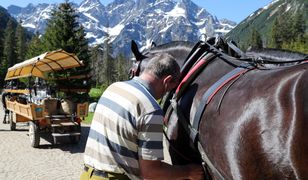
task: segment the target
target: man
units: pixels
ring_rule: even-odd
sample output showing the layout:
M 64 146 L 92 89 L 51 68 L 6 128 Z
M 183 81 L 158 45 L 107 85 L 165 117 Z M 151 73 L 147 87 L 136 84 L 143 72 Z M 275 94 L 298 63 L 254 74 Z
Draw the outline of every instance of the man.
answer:
M 81 175 L 81 179 L 164 179 L 203 179 L 203 171 L 200 165 L 172 166 L 161 161 L 163 158 L 163 111 L 155 100 L 160 98 L 167 92 L 176 87 L 179 82 L 180 68 L 176 61 L 169 54 L 161 54 L 151 57 L 140 77 L 136 77 L 130 81 L 114 83 L 107 88 L 100 99 L 96 108 L 88 138 L 84 155 L 85 168 L 85 172 Z
M 3 92 L 2 95 L 1 94 L 3 108 L 5 113 L 4 114 L 3 124 L 9 123 L 10 119 L 9 120 L 9 115 L 10 111 L 7 109 L 6 102 L 6 97 L 10 95 L 11 94 L 7 92 Z M 8 118 L 8 120 L 5 119 Z

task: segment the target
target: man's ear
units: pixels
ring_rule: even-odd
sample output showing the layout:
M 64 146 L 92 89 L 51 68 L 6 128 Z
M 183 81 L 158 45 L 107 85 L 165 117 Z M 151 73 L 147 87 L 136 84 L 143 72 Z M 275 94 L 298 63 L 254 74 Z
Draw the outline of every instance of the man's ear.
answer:
M 164 84 L 168 84 L 172 81 L 173 77 L 170 75 L 166 76 L 163 78 L 163 80 Z

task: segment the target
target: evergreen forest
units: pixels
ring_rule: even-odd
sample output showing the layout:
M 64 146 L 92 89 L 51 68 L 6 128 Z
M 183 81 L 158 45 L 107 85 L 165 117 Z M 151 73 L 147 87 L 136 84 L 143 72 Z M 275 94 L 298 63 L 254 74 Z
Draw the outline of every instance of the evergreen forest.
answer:
M 8 14 L 4 8 L 0 9 L 0 21 L 2 29 L 0 29 L 0 61 L 1 65 L 0 72 L 0 86 L 2 89 L 5 83 L 4 79 L 8 68 L 15 64 L 47 52 L 61 49 L 77 55 L 79 59 L 83 62 L 85 66 L 68 70 L 63 73 L 55 73 L 51 74 L 53 79 L 69 75 L 72 76 L 84 75 L 85 79 L 75 79 L 67 81 L 59 81 L 49 82 L 55 84 L 72 89 L 80 89 L 84 88 L 89 89 L 93 87 L 100 88 L 104 88 L 115 81 L 128 80 L 128 66 L 129 61 L 122 55 L 113 56 L 111 45 L 109 43 L 109 37 L 106 38 L 103 44 L 99 44 L 94 47 L 89 47 L 87 39 L 85 38 L 86 34 L 82 25 L 78 23 L 78 15 L 70 2 L 66 1 L 60 4 L 57 8 L 53 10 L 51 17 L 47 24 L 47 27 L 44 34 L 32 33 L 26 31 L 21 25 L 22 22 L 18 22 Z M 82 98 L 75 94 L 74 98 Z

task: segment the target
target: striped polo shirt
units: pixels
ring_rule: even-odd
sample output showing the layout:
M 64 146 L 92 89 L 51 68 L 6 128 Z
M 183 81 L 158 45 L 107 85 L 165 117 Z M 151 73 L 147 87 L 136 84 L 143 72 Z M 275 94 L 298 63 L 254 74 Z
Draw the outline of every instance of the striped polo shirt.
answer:
M 94 167 L 95 169 L 118 173 L 124 173 L 132 179 L 140 179 L 139 159 L 150 160 L 163 160 L 163 145 L 162 141 L 163 137 L 163 112 L 152 95 L 146 83 L 136 77 L 129 81 L 121 82 L 117 82 L 109 86 L 105 91 L 98 102 L 92 122 L 88 138 L 84 155 L 84 160 L 85 164 Z

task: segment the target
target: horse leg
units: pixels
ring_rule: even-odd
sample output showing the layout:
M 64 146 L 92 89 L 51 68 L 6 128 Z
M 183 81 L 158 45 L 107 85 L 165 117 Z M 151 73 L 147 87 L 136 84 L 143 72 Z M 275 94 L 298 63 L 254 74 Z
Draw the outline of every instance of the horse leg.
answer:
M 3 122 L 3 124 L 4 124 L 8 123 L 6 121 L 7 114 L 7 110 L 5 110 Z

